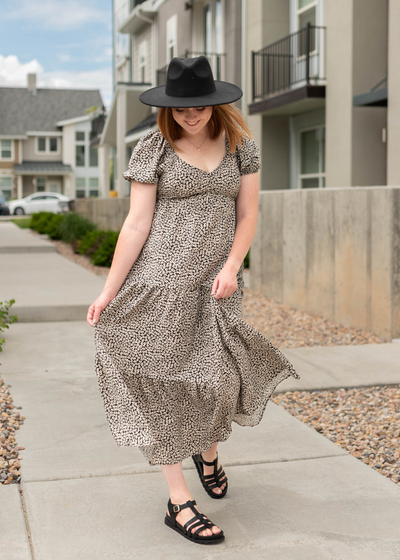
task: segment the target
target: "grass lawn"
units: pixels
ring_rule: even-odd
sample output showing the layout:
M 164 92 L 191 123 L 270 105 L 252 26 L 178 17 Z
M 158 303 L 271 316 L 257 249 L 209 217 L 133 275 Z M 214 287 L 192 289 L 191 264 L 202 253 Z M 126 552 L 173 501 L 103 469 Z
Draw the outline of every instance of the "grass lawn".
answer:
M 21 218 L 13 218 L 12 221 L 14 223 L 20 227 L 21 228 L 25 229 L 30 227 L 31 217 L 23 217 Z

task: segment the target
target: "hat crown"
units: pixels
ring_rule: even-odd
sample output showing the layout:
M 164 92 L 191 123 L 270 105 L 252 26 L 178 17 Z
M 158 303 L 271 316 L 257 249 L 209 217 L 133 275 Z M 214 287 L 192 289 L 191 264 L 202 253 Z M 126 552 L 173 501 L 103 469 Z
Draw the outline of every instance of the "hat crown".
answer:
M 169 96 L 186 98 L 189 97 L 197 97 L 210 94 L 215 92 L 216 88 L 210 64 L 207 58 L 203 55 L 196 58 L 189 58 L 181 59 L 176 57 L 172 59 L 169 65 L 167 75 L 165 89 L 165 94 Z

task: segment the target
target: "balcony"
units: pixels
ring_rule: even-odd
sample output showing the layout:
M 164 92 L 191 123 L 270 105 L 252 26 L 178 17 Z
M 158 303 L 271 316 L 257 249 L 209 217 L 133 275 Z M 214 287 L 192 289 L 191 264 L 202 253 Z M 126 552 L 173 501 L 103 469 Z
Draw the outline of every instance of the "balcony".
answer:
M 326 39 L 326 27 L 309 25 L 271 44 L 256 52 L 252 52 L 252 102 L 249 107 L 249 114 L 272 111 L 276 114 L 286 114 L 290 112 L 301 112 L 308 109 L 307 104 L 284 109 L 284 106 L 310 99 L 319 100 L 316 104 L 321 106 L 321 99 L 325 99 Z M 312 108 L 315 103 L 307 103 Z
M 215 80 L 221 80 L 225 70 L 225 53 L 215 53 L 193 52 L 186 50 L 184 55 L 179 58 L 192 58 L 197 57 L 202 55 L 207 57 L 210 63 L 213 73 Z M 168 67 L 168 64 L 163 67 L 157 71 L 157 86 L 165 85 Z
M 133 35 L 141 30 L 145 25 L 149 25 L 153 19 L 155 14 L 157 11 L 156 0 L 131 0 L 129 7 L 129 11 L 119 24 L 118 27 L 118 32 L 124 34 L 129 34 Z

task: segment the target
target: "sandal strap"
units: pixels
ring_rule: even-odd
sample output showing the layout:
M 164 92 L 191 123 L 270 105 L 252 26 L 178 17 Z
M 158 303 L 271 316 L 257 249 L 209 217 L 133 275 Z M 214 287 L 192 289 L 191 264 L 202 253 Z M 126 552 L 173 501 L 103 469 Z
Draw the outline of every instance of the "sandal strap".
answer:
M 196 531 L 194 532 L 197 536 L 201 531 L 210 528 L 215 525 L 203 514 L 195 510 L 196 514 L 186 524 L 185 522 L 184 528 L 189 535 L 192 534 L 193 529 L 197 527 Z
M 201 454 L 199 455 L 201 462 L 205 464 L 205 465 L 210 467 L 213 466 L 215 467 L 217 463 L 216 463 L 218 460 L 218 452 L 217 452 L 215 460 L 211 462 L 205 461 Z
M 168 509 L 171 515 L 174 515 L 175 518 L 178 512 L 179 513 L 181 510 L 189 507 L 192 511 L 196 512 L 197 510 L 194 509 L 195 504 L 196 506 L 196 501 L 194 500 L 190 500 L 183 504 L 172 504 L 171 500 L 169 498 L 168 505 Z
M 222 468 L 221 466 L 220 468 L 217 472 L 217 476 L 214 475 L 216 474 L 207 475 L 203 475 L 204 480 L 211 479 L 221 479 L 225 476 L 226 477 L 225 473 Z

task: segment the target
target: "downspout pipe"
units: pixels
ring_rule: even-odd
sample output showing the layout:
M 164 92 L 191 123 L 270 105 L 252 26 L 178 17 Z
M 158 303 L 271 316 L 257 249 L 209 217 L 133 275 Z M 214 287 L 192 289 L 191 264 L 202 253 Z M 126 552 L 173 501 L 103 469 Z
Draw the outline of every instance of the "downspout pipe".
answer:
M 139 5 L 137 10 L 136 17 L 137 17 L 143 21 L 148 23 L 151 25 L 152 41 L 152 60 L 153 66 L 152 70 L 153 77 L 152 82 L 155 82 L 155 68 L 156 46 L 156 36 L 154 26 L 155 24 L 154 19 L 147 18 L 147 17 L 142 15 L 141 12 L 141 8 Z

